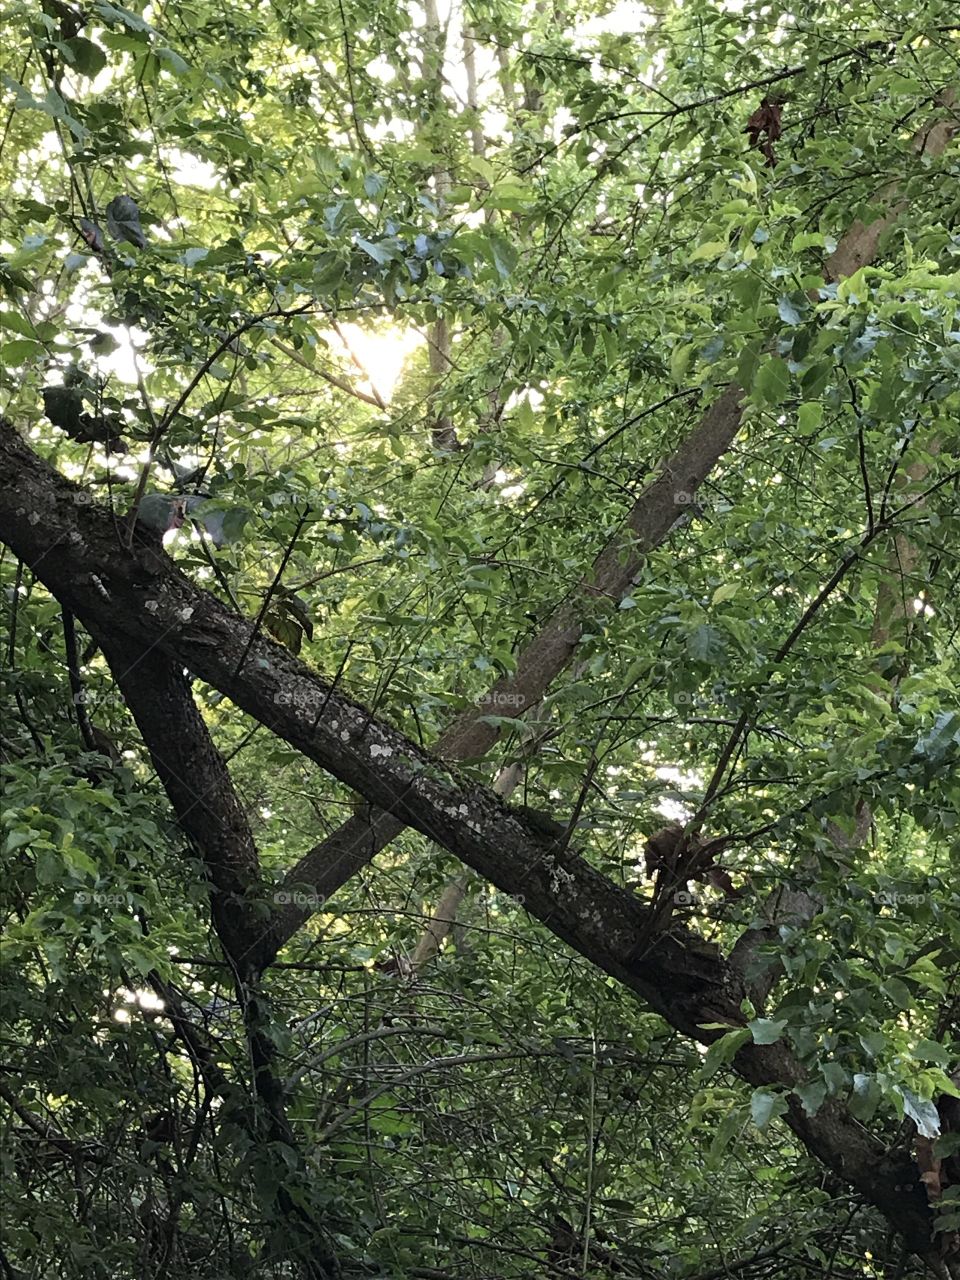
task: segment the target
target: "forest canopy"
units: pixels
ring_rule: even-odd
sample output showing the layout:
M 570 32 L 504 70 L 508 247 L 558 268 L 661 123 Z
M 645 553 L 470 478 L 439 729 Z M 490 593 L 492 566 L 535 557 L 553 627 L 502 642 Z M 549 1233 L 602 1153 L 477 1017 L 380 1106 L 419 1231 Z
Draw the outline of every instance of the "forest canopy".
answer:
M 955 5 L 691 0 L 383 0 L 130 1 L 5 0 L 0 147 L 0 586 L 2 590 L 2 1218 L 0 1280 L 280 1280 L 722 1280 L 960 1280 L 960 589 L 960 30 Z

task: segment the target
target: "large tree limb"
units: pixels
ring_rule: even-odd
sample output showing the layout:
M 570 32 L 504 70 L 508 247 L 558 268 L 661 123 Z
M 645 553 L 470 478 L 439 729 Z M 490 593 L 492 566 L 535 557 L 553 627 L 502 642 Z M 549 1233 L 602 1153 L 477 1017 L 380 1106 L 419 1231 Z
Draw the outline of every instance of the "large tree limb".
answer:
M 249 823 L 222 757 L 213 742 L 193 698 L 182 664 L 174 661 L 158 647 L 130 640 L 123 632 L 100 630 L 93 622 L 91 633 L 100 645 L 123 697 L 137 724 L 180 825 L 197 848 L 209 877 L 214 927 L 238 981 L 243 982 L 250 973 L 263 967 L 258 955 L 250 950 L 250 938 L 262 928 L 262 906 L 258 912 L 261 884 L 258 854 Z
M 254 633 L 253 625 L 192 584 L 163 553 L 123 548 L 110 512 L 76 502 L 78 490 L 30 451 L 8 423 L 0 423 L 0 534 L 59 599 L 101 636 L 122 635 L 191 669 L 340 780 L 444 846 L 501 889 L 523 897 L 526 908 L 560 938 L 637 994 L 681 1033 L 708 1042 L 720 1033 L 704 1025 L 743 1026 L 744 981 L 713 947 L 681 927 L 652 939 L 644 953 L 635 951 L 647 914 L 639 902 L 576 855 L 541 840 L 488 789 L 461 781 L 406 738 L 345 697 L 279 645 Z M 903 1153 L 890 1154 L 832 1098 L 812 1117 L 790 1096 L 786 1119 L 805 1146 L 885 1213 L 912 1248 L 934 1259 L 928 1206 L 911 1160 Z M 805 1079 L 805 1071 L 783 1043 L 743 1046 L 734 1063 L 749 1082 L 790 1090 Z
M 32 453 L 8 423 L 0 425 L 0 535 L 60 600 L 74 611 L 97 637 L 119 637 L 143 654 L 152 651 L 189 670 L 232 698 L 235 703 L 373 804 L 447 847 L 500 887 L 523 896 L 531 911 L 574 945 L 589 945 L 599 963 L 617 966 L 635 943 L 642 910 L 635 899 L 571 853 L 550 853 L 489 789 L 460 781 L 436 759 L 347 697 L 290 653 L 189 580 L 164 553 L 139 546 L 125 549 L 110 511 L 75 500 L 80 491 Z M 690 985 L 702 980 L 701 966 L 693 954 L 673 956 L 674 974 L 689 969 Z M 562 888 L 577 881 L 590 889 L 585 904 Z M 650 985 L 645 993 L 660 1005 L 665 1002 Z M 194 798 L 187 793 L 178 804 L 189 807 Z M 724 1006 L 735 1017 L 737 1003 Z

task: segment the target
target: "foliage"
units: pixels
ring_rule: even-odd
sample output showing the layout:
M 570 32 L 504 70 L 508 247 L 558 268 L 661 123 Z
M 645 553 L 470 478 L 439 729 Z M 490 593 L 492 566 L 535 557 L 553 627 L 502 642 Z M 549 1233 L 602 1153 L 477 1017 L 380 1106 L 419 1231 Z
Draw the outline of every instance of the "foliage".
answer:
M 960 396 L 958 150 L 917 156 L 910 142 L 955 77 L 958 33 L 953 6 L 851 3 L 518 6 L 501 0 L 454 6 L 449 25 L 401 3 L 131 4 L 12 1 L 4 28 L 2 408 L 44 456 L 123 520 L 145 500 L 191 495 L 169 548 L 180 566 L 409 736 L 431 745 L 458 714 L 480 706 L 503 731 L 495 752 L 466 766 L 476 782 L 523 761 L 522 800 L 576 825 L 574 842 L 599 870 L 643 894 L 643 839 L 669 815 L 697 813 L 738 720 L 751 726 L 722 788 L 709 796 L 709 829 L 738 835 L 723 860 L 743 898 L 704 891 L 684 908 L 699 932 L 728 951 L 778 884 L 803 885 L 822 904 L 812 924 L 783 925 L 758 962 L 784 966 L 769 1007 L 751 1018 L 756 1043 L 789 1042 L 811 1074 L 799 1097 L 810 1112 L 839 1099 L 892 1148 L 929 1129 L 957 1058 L 958 905 L 957 412 Z M 204 867 L 174 822 L 148 753 L 102 656 L 85 658 L 83 708 L 121 752 L 113 766 L 85 744 L 63 648 L 59 605 L 9 552 L 0 563 L 10 628 L 4 684 L 5 1150 L 5 1275 L 64 1276 L 290 1276 L 289 1229 L 270 1209 L 285 1161 L 292 1194 L 322 1218 L 348 1275 L 640 1276 L 878 1274 L 899 1255 L 880 1218 L 821 1168 L 780 1120 L 788 1100 L 735 1078 L 732 1041 L 700 1051 L 528 918 L 520 903 L 475 881 L 437 965 L 411 979 L 395 958 L 412 952 L 454 866 L 411 830 L 313 915 L 268 974 L 265 1032 L 281 1067 L 298 1156 L 250 1124 L 253 1079 L 240 1005 L 210 927 Z M 590 568 L 653 473 L 731 380 L 748 389 L 738 440 L 678 520 L 623 599 L 590 598 L 575 661 L 536 709 L 483 703 L 487 690 Z M 242 797 L 268 877 L 276 881 L 351 812 L 355 797 L 199 681 L 193 691 Z M 176 985 L 228 1083 L 216 1101 L 166 1018 L 156 983 Z M 869 222 L 899 201 L 874 263 L 827 284 L 822 264 L 854 221 Z M 746 123 L 772 94 L 783 134 L 758 146 Z M 837 853 L 865 805 L 871 835 Z

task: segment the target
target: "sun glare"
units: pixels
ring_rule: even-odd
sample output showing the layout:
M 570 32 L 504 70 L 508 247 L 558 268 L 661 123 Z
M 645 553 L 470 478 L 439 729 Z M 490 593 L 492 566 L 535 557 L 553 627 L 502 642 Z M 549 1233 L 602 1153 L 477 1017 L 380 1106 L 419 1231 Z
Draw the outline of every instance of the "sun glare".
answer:
M 390 401 L 410 355 L 423 344 L 424 339 L 416 330 L 408 327 L 390 325 L 374 330 L 347 323 L 339 326 L 339 333 L 328 334 L 331 347 L 356 369 L 358 374 L 357 385 L 369 394 L 377 394 L 385 404 Z

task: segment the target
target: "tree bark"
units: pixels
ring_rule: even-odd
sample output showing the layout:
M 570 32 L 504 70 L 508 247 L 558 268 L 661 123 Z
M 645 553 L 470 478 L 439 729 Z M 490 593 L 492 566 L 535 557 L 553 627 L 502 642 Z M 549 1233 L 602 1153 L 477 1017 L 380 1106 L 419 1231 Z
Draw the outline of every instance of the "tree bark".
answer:
M 197 589 L 161 551 L 123 546 L 112 514 L 78 500 L 81 491 L 34 455 L 6 421 L 0 425 L 0 535 L 47 586 L 97 634 L 151 647 L 210 682 L 242 708 L 379 808 L 441 843 L 485 878 L 516 897 L 555 934 L 639 996 L 681 1033 L 705 1042 L 746 1022 L 740 1007 L 746 993 L 741 975 L 709 944 L 683 927 L 655 936 L 639 955 L 636 948 L 648 913 L 636 899 L 576 855 L 545 840 L 507 809 L 491 790 L 460 781 L 438 761 L 340 692 L 209 594 Z M 931 1213 L 915 1167 L 906 1153 L 890 1153 L 833 1098 L 810 1117 L 789 1091 L 805 1079 L 804 1070 L 783 1042 L 772 1045 L 744 1044 L 733 1063 L 751 1084 L 781 1087 L 788 1095 L 786 1121 L 808 1149 L 880 1209 L 912 1249 L 941 1264 L 930 1235 Z

